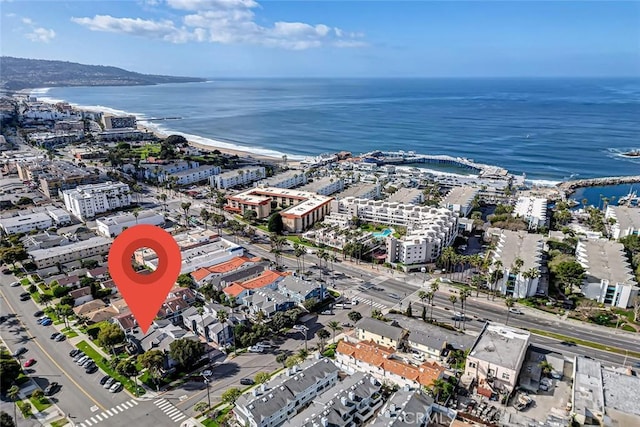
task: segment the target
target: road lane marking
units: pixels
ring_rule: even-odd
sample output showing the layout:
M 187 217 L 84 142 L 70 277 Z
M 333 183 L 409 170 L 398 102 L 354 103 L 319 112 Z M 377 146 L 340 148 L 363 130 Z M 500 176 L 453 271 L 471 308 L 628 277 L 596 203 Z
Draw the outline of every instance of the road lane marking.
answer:
M 109 414 L 108 416 L 106 412 L 104 412 L 100 415 L 106 419 L 109 418 Z
M 24 323 L 19 318 L 19 322 L 22 326 L 29 337 L 31 337 L 31 341 L 38 346 L 41 350 L 65 376 L 67 376 L 71 382 L 102 410 L 107 409 L 103 406 L 94 398 L 68 374 L 44 348 L 40 344 Z M 9 302 L 3 292 L 0 289 L 0 293 L 5 301 L 5 302 L 14 313 L 19 313 L 14 308 Z

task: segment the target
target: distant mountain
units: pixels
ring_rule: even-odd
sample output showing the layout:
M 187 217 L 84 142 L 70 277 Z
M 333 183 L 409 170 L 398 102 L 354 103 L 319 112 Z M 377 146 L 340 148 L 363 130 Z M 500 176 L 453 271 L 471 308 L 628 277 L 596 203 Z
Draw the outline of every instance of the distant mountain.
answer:
M 9 90 L 18 90 L 28 88 L 63 86 L 120 86 L 151 85 L 168 83 L 203 82 L 203 78 L 178 77 L 158 75 L 147 75 L 129 71 L 115 67 L 107 66 L 87 65 L 63 61 L 43 60 L 1 56 L 0 61 L 0 87 Z

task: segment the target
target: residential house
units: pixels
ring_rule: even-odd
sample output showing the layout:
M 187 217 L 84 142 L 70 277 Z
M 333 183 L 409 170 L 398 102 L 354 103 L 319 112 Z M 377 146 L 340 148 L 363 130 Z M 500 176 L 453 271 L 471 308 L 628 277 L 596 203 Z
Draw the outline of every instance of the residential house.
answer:
M 70 296 L 74 298 L 74 307 L 76 307 L 93 300 L 93 296 L 92 296 L 90 286 L 85 286 L 85 287 L 74 290 L 69 293 Z
M 251 294 L 254 290 L 266 287 L 275 290 L 277 290 L 279 282 L 283 280 L 286 274 L 271 270 L 264 270 L 260 276 L 243 282 L 237 282 L 224 288 L 223 291 L 229 300 L 239 303 L 247 296 Z
M 292 418 L 318 396 L 337 383 L 339 370 L 331 360 L 324 358 L 306 361 L 286 370 L 284 374 L 276 376 L 266 383 L 239 397 L 234 408 L 234 414 L 238 422 L 242 425 L 252 427 L 277 427 Z
M 296 306 L 296 303 L 290 298 L 280 293 L 268 288 L 262 288 L 255 291 L 243 298 L 242 303 L 249 308 L 249 310 L 252 315 L 256 315 L 258 312 L 262 312 L 268 318 L 277 312 L 281 311 L 285 311 Z
M 403 348 L 406 344 L 406 339 L 409 333 L 407 330 L 399 326 L 396 322 L 388 323 L 376 319 L 365 317 L 355 324 L 356 336 L 360 341 L 372 341 L 379 345 L 391 347 L 396 350 Z
M 402 389 L 395 392 L 390 398 L 384 407 L 379 411 L 377 416 L 369 427 L 439 427 L 453 426 L 457 415 L 456 411 L 445 407 L 435 403 L 432 397 L 420 391 L 415 391 Z
M 323 301 L 326 297 L 326 290 L 322 282 L 320 282 L 313 280 L 307 280 L 299 276 L 289 275 L 279 282 L 278 287 L 279 292 L 299 305 L 309 300 L 313 300 L 317 302 Z
M 238 256 L 228 261 L 218 264 L 200 268 L 192 272 L 191 275 L 195 282 L 198 288 L 210 283 L 216 289 L 220 289 L 231 283 L 247 280 L 251 278 L 256 277 L 262 273 L 268 264 L 259 257 L 249 258 L 245 256 Z

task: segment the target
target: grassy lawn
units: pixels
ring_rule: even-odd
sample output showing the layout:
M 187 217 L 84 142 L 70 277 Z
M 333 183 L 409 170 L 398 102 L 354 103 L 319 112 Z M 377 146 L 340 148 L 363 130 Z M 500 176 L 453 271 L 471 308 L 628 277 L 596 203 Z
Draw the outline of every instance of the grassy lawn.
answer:
M 294 243 L 298 243 L 299 245 L 303 245 L 309 247 L 316 247 L 313 243 L 306 240 L 301 239 L 299 236 L 287 236 L 287 239 L 292 242 Z
M 65 418 L 66 419 L 57 420 L 51 423 L 51 427 L 61 427 L 65 426 L 69 424 L 69 421 Z
M 228 406 L 223 409 L 220 412 L 214 419 L 209 418 L 205 418 L 207 419 L 201 421 L 202 424 L 208 427 L 217 427 L 221 426 L 222 419 L 232 410 L 231 406 Z
M 112 369 L 111 368 L 106 360 L 97 352 L 93 346 L 84 341 L 80 341 L 77 345 L 77 348 L 81 350 L 95 362 L 98 367 L 108 375 L 114 378 L 118 381 L 129 391 L 134 394 L 136 389 L 133 381 L 121 375 Z M 141 395 L 145 393 L 140 393 L 137 395 Z
M 31 396 L 29 396 L 29 400 L 38 411 L 41 412 L 52 405 L 52 403 L 45 397 L 44 397 L 40 399 L 36 399 Z
M 20 280 L 21 285 L 23 286 L 27 286 L 31 284 L 30 280 L 28 278 L 24 278 Z
M 23 401 L 17 401 L 16 403 L 21 413 L 27 418 L 27 414 L 25 412 L 25 407 L 27 406 L 27 402 Z M 28 410 L 29 412 L 28 413 L 29 417 L 32 416 L 32 408 L 29 408 Z
M 546 331 L 534 329 L 528 329 L 531 333 L 556 339 L 566 342 L 572 342 L 578 345 L 597 349 L 611 352 L 623 355 L 628 355 L 636 358 L 640 358 L 640 352 L 629 351 L 615 347 L 611 347 L 597 343 L 567 336 Z
M 72 329 L 70 328 L 64 328 L 63 330 L 62 328 L 62 333 L 63 333 L 69 338 L 77 337 L 78 335 L 78 333 Z

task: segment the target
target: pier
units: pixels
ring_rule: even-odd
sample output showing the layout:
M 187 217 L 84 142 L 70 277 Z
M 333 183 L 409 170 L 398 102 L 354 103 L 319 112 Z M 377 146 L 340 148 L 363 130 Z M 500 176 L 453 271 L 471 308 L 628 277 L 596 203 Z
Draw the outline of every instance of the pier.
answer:
M 566 181 L 558 184 L 558 188 L 563 191 L 568 195 L 572 193 L 579 188 L 599 186 L 606 186 L 624 184 L 640 183 L 640 175 L 633 176 L 603 177 L 598 178 L 584 179 Z
M 144 121 L 157 121 L 174 120 L 179 120 L 183 118 L 181 117 L 159 117 L 157 118 L 152 118 L 144 119 Z

